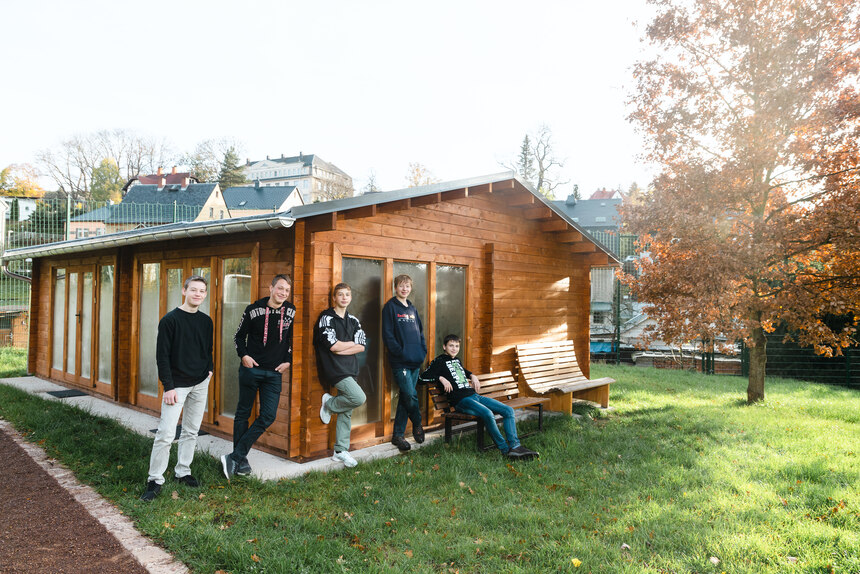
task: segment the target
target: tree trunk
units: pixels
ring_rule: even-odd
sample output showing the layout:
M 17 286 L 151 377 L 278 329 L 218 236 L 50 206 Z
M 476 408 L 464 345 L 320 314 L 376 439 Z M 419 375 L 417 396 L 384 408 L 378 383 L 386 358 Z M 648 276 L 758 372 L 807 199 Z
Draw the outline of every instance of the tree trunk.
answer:
M 749 377 L 747 393 L 748 395 L 748 403 L 753 403 L 764 400 L 765 374 L 767 358 L 766 353 L 767 340 L 764 331 L 760 326 L 753 330 L 752 337 L 752 343 L 749 349 Z

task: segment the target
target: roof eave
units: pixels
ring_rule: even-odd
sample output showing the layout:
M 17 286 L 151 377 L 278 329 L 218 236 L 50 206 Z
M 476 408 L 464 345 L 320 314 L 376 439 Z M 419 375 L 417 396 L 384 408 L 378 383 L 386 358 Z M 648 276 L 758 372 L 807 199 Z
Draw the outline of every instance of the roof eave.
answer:
M 153 241 L 161 241 L 213 236 L 234 233 L 291 227 L 296 220 L 285 213 L 269 214 L 203 222 L 186 222 L 133 230 L 84 239 L 66 241 L 8 250 L 2 256 L 3 261 L 19 260 L 37 257 L 45 257 L 92 250 L 113 248 Z

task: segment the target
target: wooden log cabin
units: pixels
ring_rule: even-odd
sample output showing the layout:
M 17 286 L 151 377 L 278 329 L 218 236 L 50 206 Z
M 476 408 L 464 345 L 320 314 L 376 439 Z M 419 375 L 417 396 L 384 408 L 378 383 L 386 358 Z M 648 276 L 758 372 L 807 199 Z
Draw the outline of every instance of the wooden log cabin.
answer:
M 369 400 L 353 414 L 352 444 L 357 448 L 391 439 L 397 388 L 386 369 L 380 334 L 380 310 L 393 291 L 393 277 L 405 272 L 415 280 L 411 299 L 422 315 L 430 358 L 441 352 L 442 338 L 450 332 L 462 335 L 465 364 L 475 372 L 515 370 L 515 344 L 572 339 L 578 349 L 589 349 L 590 268 L 619 264 L 612 254 L 521 179 L 506 173 L 294 207 L 287 212 L 194 223 L 180 223 L 9 251 L 4 259 L 33 259 L 29 372 L 157 414 L 161 405 L 155 358 L 155 342 L 159 318 L 181 302 L 181 283 L 192 273 L 210 278 L 209 296 L 203 308 L 215 323 L 215 369 L 203 429 L 229 438 L 238 394 L 237 375 L 239 361 L 232 338 L 245 305 L 269 294 L 270 279 L 279 272 L 293 277 L 292 300 L 296 307 L 292 371 L 286 375 L 277 420 L 255 446 L 297 461 L 328 455 L 335 427 L 321 425 L 318 415 L 323 390 L 318 381 L 311 333 L 316 318 L 329 304 L 330 288 L 342 280 L 353 286 L 353 301 L 349 311 L 359 318 L 371 341 L 361 358 L 360 382 Z M 554 398 L 549 410 L 571 412 L 571 395 Z M 578 357 L 584 373 L 589 375 L 589 356 Z

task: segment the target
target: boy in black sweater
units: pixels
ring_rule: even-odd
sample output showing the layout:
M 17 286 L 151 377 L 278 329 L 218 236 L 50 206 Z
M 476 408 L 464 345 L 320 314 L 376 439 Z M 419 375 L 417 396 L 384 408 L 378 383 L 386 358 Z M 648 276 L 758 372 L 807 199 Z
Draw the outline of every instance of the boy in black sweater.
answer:
M 512 408 L 492 398 L 479 395 L 480 385 L 479 379 L 473 374 L 465 369 L 457 355 L 460 349 L 460 337 L 449 333 L 444 339 L 444 352 L 434 359 L 429 366 L 420 376 L 420 380 L 428 384 L 437 384 L 444 390 L 449 402 L 456 411 L 480 417 L 501 453 L 512 459 L 526 460 L 538 457 L 539 453 L 529 450 L 521 445 L 517 435 L 514 412 Z M 505 437 L 503 437 L 496 424 L 494 414 L 502 414 Z
M 159 377 L 164 389 L 161 415 L 152 450 L 147 485 L 141 499 L 150 502 L 158 495 L 165 480 L 163 475 L 168 466 L 170 450 L 180 415 L 184 410 L 181 434 L 178 443 L 178 459 L 175 468 L 175 476 L 178 481 L 190 487 L 198 487 L 200 483 L 191 475 L 190 466 L 193 459 L 198 434 L 208 399 L 208 387 L 213 369 L 213 324 L 211 318 L 199 309 L 207 294 L 207 282 L 202 276 L 191 276 L 184 283 L 182 293 L 184 300 L 182 305 L 167 313 L 159 322 L 156 349 L 156 359 Z
M 241 361 L 239 368 L 239 395 L 234 417 L 233 434 L 234 451 L 221 457 L 222 469 L 228 480 L 235 474 L 244 475 L 250 474 L 251 469 L 247 456 L 254 443 L 275 420 L 282 387 L 282 375 L 289 370 L 292 358 L 293 325 L 296 309 L 288 300 L 291 292 L 291 280 L 288 275 L 279 274 L 272 279 L 269 297 L 260 299 L 246 307 L 234 337 L 235 346 Z M 259 413 L 250 428 L 248 421 L 258 393 L 260 405 Z

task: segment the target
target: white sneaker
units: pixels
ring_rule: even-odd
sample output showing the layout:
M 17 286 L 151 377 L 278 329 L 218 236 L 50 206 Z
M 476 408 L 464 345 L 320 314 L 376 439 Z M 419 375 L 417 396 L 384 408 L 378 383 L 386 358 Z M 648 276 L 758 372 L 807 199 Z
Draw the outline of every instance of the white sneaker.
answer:
M 334 397 L 328 393 L 324 393 L 322 400 L 322 404 L 320 410 L 320 417 L 323 424 L 329 424 L 331 417 L 331 412 L 326 406 L 327 401 Z
M 350 455 L 348 451 L 344 451 L 340 452 L 335 452 L 332 458 L 334 461 L 342 462 L 346 467 L 350 468 L 354 467 L 358 464 L 356 460 Z

